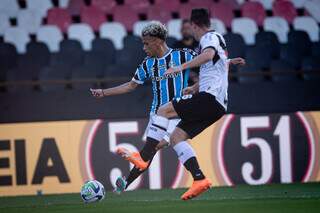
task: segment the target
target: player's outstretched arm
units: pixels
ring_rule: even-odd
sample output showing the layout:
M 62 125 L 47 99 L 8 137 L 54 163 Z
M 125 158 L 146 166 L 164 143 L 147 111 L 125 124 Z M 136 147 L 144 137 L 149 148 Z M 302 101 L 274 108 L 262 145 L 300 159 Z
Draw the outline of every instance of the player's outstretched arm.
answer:
M 94 89 L 90 88 L 90 91 L 93 96 L 97 98 L 101 98 L 107 96 L 118 95 L 127 93 L 132 91 L 136 89 L 138 85 L 137 83 L 133 81 L 129 81 L 129 82 L 122 84 L 118 86 L 105 89 Z
M 199 55 L 193 59 L 180 65 L 181 66 L 171 67 L 165 72 L 166 75 L 175 73 L 180 72 L 183 70 L 190 68 L 198 67 L 203 64 L 213 59 L 213 58 L 215 54 L 215 50 L 212 48 L 207 48 Z

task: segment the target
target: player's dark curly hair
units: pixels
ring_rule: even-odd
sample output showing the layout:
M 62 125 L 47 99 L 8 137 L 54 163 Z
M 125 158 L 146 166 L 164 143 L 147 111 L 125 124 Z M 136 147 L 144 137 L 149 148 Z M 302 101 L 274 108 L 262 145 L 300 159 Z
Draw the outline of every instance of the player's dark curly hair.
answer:
M 191 16 L 190 20 L 195 24 L 201 27 L 210 27 L 210 15 L 208 10 L 204 8 L 195 8 L 197 9 L 192 9 Z
M 142 33 L 142 37 L 146 36 L 150 36 L 159 38 L 165 41 L 167 37 L 168 33 L 168 31 L 164 24 L 158 21 L 151 21 L 147 26 L 143 28 Z

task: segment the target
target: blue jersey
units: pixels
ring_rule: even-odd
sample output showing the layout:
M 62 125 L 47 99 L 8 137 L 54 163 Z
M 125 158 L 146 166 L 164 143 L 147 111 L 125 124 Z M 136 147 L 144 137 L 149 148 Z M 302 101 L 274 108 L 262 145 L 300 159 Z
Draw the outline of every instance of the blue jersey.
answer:
M 139 84 L 143 84 L 146 80 L 150 79 L 152 83 L 153 93 L 153 99 L 151 107 L 151 113 L 156 113 L 160 106 L 169 102 L 175 98 L 181 97 L 183 89 L 188 87 L 189 69 L 183 71 L 183 72 L 172 74 L 168 76 L 164 75 L 165 71 L 170 67 L 174 66 L 178 66 L 194 58 L 197 54 L 193 51 L 188 49 L 170 49 L 166 55 L 161 58 L 153 57 L 146 57 L 142 63 L 138 67 L 132 80 Z

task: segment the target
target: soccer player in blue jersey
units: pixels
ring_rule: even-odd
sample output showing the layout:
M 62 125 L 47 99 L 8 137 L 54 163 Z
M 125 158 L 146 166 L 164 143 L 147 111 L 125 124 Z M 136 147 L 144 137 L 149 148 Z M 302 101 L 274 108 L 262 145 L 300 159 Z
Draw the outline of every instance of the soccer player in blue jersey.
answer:
M 149 123 L 151 125 L 152 118 L 155 114 L 160 106 L 167 103 L 175 98 L 180 98 L 183 94 L 183 89 L 188 86 L 189 70 L 185 70 L 184 72 L 167 76 L 163 75 L 169 67 L 178 66 L 187 61 L 190 61 L 197 54 L 190 49 L 173 49 L 167 46 L 166 41 L 168 33 L 166 27 L 159 22 L 153 21 L 142 30 L 142 40 L 147 57 L 144 60 L 138 67 L 131 81 L 115 87 L 104 89 L 90 89 L 93 96 L 100 98 L 107 96 L 123 94 L 135 90 L 139 85 L 143 84 L 146 80 L 150 79 L 152 83 L 153 99 L 151 106 Z M 136 168 L 133 168 L 125 181 L 125 189 L 143 172 Z M 167 130 L 169 135 L 179 120 L 177 119 L 172 119 L 170 120 L 172 128 Z M 164 138 L 157 148 L 158 149 L 168 144 L 169 138 L 165 136 Z M 128 154 L 128 150 L 122 149 L 120 153 L 117 153 L 124 157 Z M 155 152 L 150 153 L 139 153 L 142 155 L 154 156 Z M 149 125 L 148 126 L 145 135 L 149 129 Z
M 226 54 L 226 43 L 222 35 L 210 29 L 210 16 L 207 9 L 199 8 L 201 9 L 193 9 L 191 15 L 191 22 L 193 34 L 196 40 L 199 41 L 199 55 L 187 62 L 182 63 L 182 65 L 170 67 L 165 73 L 169 75 L 180 73 L 184 70 L 195 67 L 200 67 L 199 78 L 199 82 L 190 89 L 191 94 L 174 100 L 160 107 L 155 116 L 149 130 L 146 143 L 150 146 L 145 146 L 139 155 L 129 156 L 128 160 L 143 171 L 146 167 L 151 155 L 142 155 L 144 152 L 151 153 L 165 134 L 168 126 L 168 119 L 177 116 L 181 119 L 170 137 L 172 143 L 172 147 L 175 151 L 179 160 L 194 179 L 192 186 L 181 196 L 181 200 L 186 200 L 196 197 L 210 188 L 212 184 L 208 177 L 203 174 L 198 163 L 196 154 L 187 140 L 192 138 L 217 121 L 226 113 L 228 98 L 228 67 L 229 61 Z
M 166 27 L 159 22 L 153 21 L 142 30 L 142 40 L 147 57 L 144 60 L 138 67 L 131 81 L 115 87 L 104 89 L 90 89 L 93 96 L 100 98 L 107 96 L 123 94 L 135 90 L 137 86 L 142 84 L 148 79 L 152 79 L 153 99 L 151 106 L 149 125 L 148 126 L 145 134 L 147 134 L 153 119 L 159 107 L 175 99 L 183 97 L 183 89 L 187 88 L 189 69 L 186 69 L 182 72 L 169 75 L 163 75 L 169 67 L 176 67 L 193 59 L 197 54 L 191 50 L 185 49 L 173 49 L 167 46 L 166 41 L 168 33 Z M 168 136 L 173 130 L 176 125 L 179 121 L 178 119 L 170 119 L 169 127 L 163 138 L 159 139 L 160 143 L 155 145 L 154 143 L 146 143 L 144 147 L 140 153 L 132 153 L 128 150 L 121 148 L 117 149 L 117 153 L 128 160 L 128 159 L 132 160 L 136 155 L 140 156 L 144 159 L 150 159 L 143 168 L 148 168 L 157 150 L 168 144 L 169 140 Z M 126 178 L 119 177 L 116 182 L 116 191 L 120 192 L 127 188 L 144 170 L 142 170 L 135 166 Z M 239 63 L 239 58 L 232 59 L 231 63 Z

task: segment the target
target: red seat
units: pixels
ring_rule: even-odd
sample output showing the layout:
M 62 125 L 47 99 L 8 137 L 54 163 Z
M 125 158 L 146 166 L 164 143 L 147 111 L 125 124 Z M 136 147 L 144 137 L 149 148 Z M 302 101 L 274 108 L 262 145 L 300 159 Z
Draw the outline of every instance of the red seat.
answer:
M 125 5 L 131 6 L 133 10 L 135 10 L 137 13 L 146 14 L 149 9 L 150 5 L 149 1 L 147 0 L 125 0 Z
M 191 15 L 191 13 L 192 9 L 197 8 L 197 6 L 191 3 L 187 3 L 185 4 L 181 4 L 181 6 L 179 8 L 179 14 L 180 18 L 185 19 L 190 19 Z
M 134 10 L 133 10 L 131 6 L 125 5 L 121 6 L 116 6 L 113 11 L 113 19 L 114 21 L 122 23 L 128 31 L 132 31 L 134 23 L 139 20 L 138 17 L 138 13 Z
M 70 15 L 74 16 L 76 15 L 80 15 L 81 10 L 85 5 L 84 0 L 70 0 L 68 5 L 67 9 Z
M 219 2 L 214 4 L 213 5 L 210 9 L 211 13 L 211 17 L 220 19 L 221 20 L 222 20 L 227 27 L 231 28 L 231 23 L 234 17 L 233 8 L 229 3 L 223 2 Z
M 148 20 L 155 20 L 159 21 L 163 23 L 167 23 L 168 21 L 172 19 L 171 12 L 172 11 L 164 10 L 158 10 L 160 9 L 156 6 L 151 7 L 148 11 L 147 16 L 148 16 Z
M 164 10 L 172 12 L 176 12 L 178 11 L 180 6 L 181 6 L 179 1 L 177 0 L 170 0 L 172 1 L 164 0 L 155 0 L 155 2 L 154 6 L 159 8 L 159 10 Z
M 292 2 L 285 0 L 279 0 L 274 2 L 272 8 L 273 14 L 274 16 L 278 16 L 282 17 L 288 21 L 291 25 L 294 19 L 297 15 L 297 12 Z
M 94 6 L 98 7 L 101 10 L 105 13 L 109 13 L 116 5 L 116 1 L 114 0 L 91 0 L 91 5 Z
M 259 2 L 245 2 L 242 6 L 241 8 L 242 16 L 251 18 L 252 19 L 256 22 L 258 26 L 262 26 L 265 18 L 266 16 L 266 14 L 262 4 Z
M 223 2 L 229 4 L 233 10 L 237 10 L 240 9 L 240 5 L 238 1 L 236 0 L 220 0 L 220 2 Z
M 100 25 L 106 21 L 106 17 L 103 11 L 99 8 L 95 6 L 91 6 L 87 7 L 83 7 L 81 11 L 81 21 L 90 25 L 93 30 L 97 32 L 99 29 Z
M 67 10 L 62 8 L 51 8 L 53 9 L 49 9 L 47 13 L 47 24 L 51 25 L 55 25 L 60 28 L 61 31 L 65 33 L 72 22 L 71 17 Z
M 213 4 L 214 2 L 211 0 L 204 0 L 198 1 L 200 0 L 189 0 L 188 2 L 194 6 L 194 8 L 205 8 L 209 9 Z

